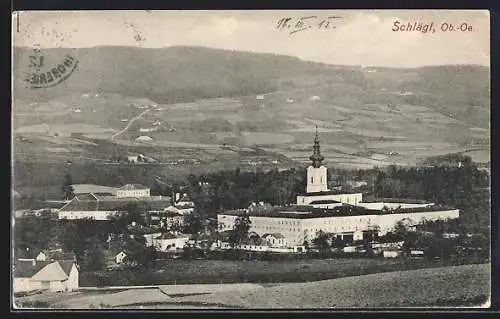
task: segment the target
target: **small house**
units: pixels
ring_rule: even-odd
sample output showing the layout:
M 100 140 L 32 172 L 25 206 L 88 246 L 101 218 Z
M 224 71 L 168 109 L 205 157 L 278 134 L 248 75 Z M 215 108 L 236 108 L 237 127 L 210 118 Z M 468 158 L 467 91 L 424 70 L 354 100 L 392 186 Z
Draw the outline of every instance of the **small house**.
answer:
M 278 233 L 273 233 L 269 234 L 264 234 L 262 237 L 263 239 L 267 241 L 268 244 L 272 247 L 286 247 L 287 243 L 286 239 L 282 234 Z
M 141 136 L 135 139 L 136 142 L 142 142 L 149 143 L 153 142 L 153 138 L 152 138 L 148 136 Z
M 75 262 L 70 260 L 42 261 L 25 261 L 17 260 L 14 266 L 14 293 L 41 290 L 47 290 L 53 292 L 70 291 L 74 291 L 78 289 L 79 285 L 78 279 L 79 275 L 78 268 Z
M 165 233 L 153 239 L 153 243 L 155 247 L 158 251 L 165 252 L 174 251 L 178 250 L 183 249 L 186 244 L 189 240 L 189 236 L 184 234 L 170 233 Z
M 357 251 L 357 247 L 355 246 L 347 246 L 343 248 L 343 252 L 346 253 L 353 253 Z
M 120 251 L 115 257 L 115 262 L 116 264 L 120 264 L 124 262 L 126 257 L 127 257 L 127 256 L 126 252 L 122 251 Z
M 401 251 L 399 250 L 384 250 L 383 253 L 383 257 L 386 258 L 396 258 L 400 256 L 401 255 Z
M 410 257 L 415 258 L 419 258 L 419 259 L 424 257 L 424 251 L 422 250 L 411 250 L 410 253 Z

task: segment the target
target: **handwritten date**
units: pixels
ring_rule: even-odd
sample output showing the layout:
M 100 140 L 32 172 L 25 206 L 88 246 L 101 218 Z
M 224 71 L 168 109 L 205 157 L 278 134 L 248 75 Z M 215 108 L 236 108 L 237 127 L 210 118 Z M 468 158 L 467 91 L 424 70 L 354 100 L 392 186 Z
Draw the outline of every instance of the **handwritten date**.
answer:
M 307 16 L 305 17 L 301 17 L 297 19 L 292 18 L 288 17 L 284 17 L 278 20 L 277 25 L 277 29 L 282 30 L 289 30 L 289 34 L 292 35 L 298 32 L 314 28 L 321 30 L 334 29 L 336 28 L 335 21 L 343 18 L 339 16 L 332 16 L 322 19 L 316 16 Z

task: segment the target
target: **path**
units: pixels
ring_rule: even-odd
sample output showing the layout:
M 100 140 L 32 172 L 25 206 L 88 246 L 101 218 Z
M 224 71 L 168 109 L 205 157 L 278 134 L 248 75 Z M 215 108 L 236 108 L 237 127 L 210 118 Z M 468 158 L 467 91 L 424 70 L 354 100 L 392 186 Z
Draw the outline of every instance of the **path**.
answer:
M 138 120 L 139 119 L 149 112 L 153 110 L 155 108 L 150 108 L 142 112 L 133 118 L 129 121 L 125 128 L 118 132 L 114 134 L 110 137 L 111 142 L 112 141 L 117 137 L 125 132 L 130 128 L 134 121 Z

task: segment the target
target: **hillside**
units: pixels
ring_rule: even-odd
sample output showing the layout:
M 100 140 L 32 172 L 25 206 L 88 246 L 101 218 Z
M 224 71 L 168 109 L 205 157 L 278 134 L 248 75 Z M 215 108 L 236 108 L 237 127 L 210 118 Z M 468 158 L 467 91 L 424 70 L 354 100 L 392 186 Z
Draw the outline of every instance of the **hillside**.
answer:
M 128 155 L 138 148 L 163 162 L 185 158 L 204 162 L 229 161 L 234 165 L 249 161 L 257 165 L 263 159 L 250 157 L 258 154 L 268 156 L 285 155 L 284 162 L 307 161 L 316 124 L 321 134 L 322 148 L 329 165 L 342 165 L 358 167 L 384 166 L 391 164 L 414 165 L 425 157 L 463 152 L 478 162 L 489 162 L 490 83 L 489 68 L 471 65 L 443 66 L 404 69 L 324 65 L 287 56 L 220 50 L 197 47 L 175 47 L 156 49 L 125 47 L 95 47 L 79 49 L 44 49 L 46 60 L 56 64 L 68 52 L 79 60 L 78 68 L 65 82 L 47 89 L 28 89 L 22 81 L 27 69 L 26 62 L 32 51 L 26 48 L 14 48 L 14 132 L 37 142 L 16 142 L 15 148 L 22 153 L 65 160 L 77 157 L 86 160 L 109 158 L 109 138 L 122 150 L 118 155 Z M 151 144 L 138 144 L 133 141 L 143 134 L 154 138 Z M 161 131 L 148 131 L 155 122 L 161 122 Z M 154 109 L 141 109 L 141 105 L 156 105 Z M 71 134 L 78 135 L 78 139 L 67 137 Z
M 176 101 L 189 101 L 199 98 L 248 95 L 274 91 L 280 87 L 276 80 L 299 76 L 306 77 L 312 74 L 316 77 L 321 74 L 337 77 L 337 74 L 324 70 L 321 64 L 301 61 L 293 57 L 219 50 L 197 47 L 176 47 L 157 49 L 148 49 L 129 47 L 116 47 L 110 46 L 76 49 L 49 49 L 43 51 L 47 61 L 61 61 L 65 53 L 74 56 L 79 60 L 78 70 L 63 84 L 43 91 L 33 91 L 25 88 L 21 81 L 23 73 L 28 71 L 28 56 L 32 54 L 32 50 L 27 48 L 14 48 L 14 66 L 16 82 L 15 98 L 39 98 L 47 100 L 66 95 L 70 92 L 79 94 L 88 92 L 105 93 L 117 93 L 129 96 L 146 97 L 158 103 L 170 103 Z M 293 85 L 292 81 L 283 85 Z

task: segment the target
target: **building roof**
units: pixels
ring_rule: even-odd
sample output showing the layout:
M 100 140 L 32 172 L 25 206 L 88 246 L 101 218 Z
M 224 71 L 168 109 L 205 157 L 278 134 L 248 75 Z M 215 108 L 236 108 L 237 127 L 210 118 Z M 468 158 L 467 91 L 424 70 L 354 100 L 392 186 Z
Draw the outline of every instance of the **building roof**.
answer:
M 46 266 L 53 262 L 51 261 L 37 261 L 34 266 L 32 261 L 21 261 L 17 260 L 14 265 L 14 277 L 17 278 L 30 278 L 33 276 Z
M 67 274 L 59 262 L 53 261 L 41 269 L 31 277 L 31 281 L 63 281 L 68 279 L 69 271 Z
M 146 207 L 145 211 L 162 211 L 172 203 L 169 197 L 162 197 L 162 199 L 143 197 L 131 197 L 123 198 L 111 196 L 95 196 L 95 198 L 89 198 L 84 200 L 80 200 L 79 197 L 75 198 L 59 210 L 62 211 L 111 211 L 109 212 L 126 211 L 127 204 L 134 204 L 143 205 Z
M 185 234 L 180 234 L 176 235 L 172 233 L 164 233 L 159 236 L 154 238 L 157 239 L 167 239 L 184 238 L 188 238 L 189 236 Z
M 34 259 L 38 256 L 41 251 L 42 250 L 36 249 L 31 249 L 28 251 L 22 249 L 18 249 L 15 253 L 15 258 L 18 259 Z
M 76 255 L 73 253 L 55 252 L 50 252 L 52 253 L 48 253 L 47 256 L 50 260 L 51 259 L 58 261 L 72 261 L 76 260 Z
M 78 195 L 78 194 L 99 193 L 107 193 L 112 195 L 116 195 L 116 190 L 119 188 L 98 185 L 92 184 L 73 184 L 72 186 L 74 190 L 74 193 Z
M 157 232 L 153 229 L 149 227 L 137 224 L 134 226 L 131 225 L 127 226 L 128 230 L 134 233 L 135 234 L 148 234 L 155 233 Z
M 429 202 L 424 200 L 418 199 L 398 198 L 370 198 L 368 199 L 363 199 L 363 202 L 366 203 L 382 202 L 387 203 L 393 203 L 412 204 L 432 204 Z
M 333 200 L 316 200 L 314 201 L 313 201 L 309 203 L 310 205 L 323 204 L 328 204 L 341 203 L 341 202 Z
M 151 137 L 147 136 L 141 136 L 137 138 L 136 137 L 136 141 L 153 141 L 153 139 Z
M 281 239 L 285 238 L 284 235 L 283 235 L 279 233 L 267 233 L 269 234 L 265 234 L 261 237 L 263 238 L 267 237 L 272 236 L 276 238 Z
M 362 194 L 358 192 L 347 192 L 339 190 L 329 190 L 331 191 L 312 192 L 306 193 L 298 196 L 303 196 L 307 197 L 314 196 L 335 195 L 339 195 L 344 194 L 348 195 L 349 194 Z
M 381 210 L 369 209 L 359 206 L 344 204 L 344 205 L 331 208 L 315 208 L 311 206 L 298 205 L 286 206 L 274 206 L 270 208 L 262 207 L 258 210 L 247 210 L 243 209 L 226 211 L 219 215 L 226 215 L 241 216 L 246 215 L 256 217 L 287 218 L 302 219 L 349 216 L 376 215 L 384 215 L 396 213 L 397 212 L 384 212 Z M 397 211 L 399 213 L 410 213 L 427 212 L 445 210 L 454 210 L 455 208 L 435 205 L 431 206 L 414 208 L 403 208 Z
M 127 184 L 119 188 L 119 190 L 140 190 L 149 189 L 149 188 L 141 184 L 135 183 L 137 184 Z

